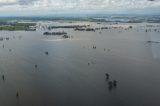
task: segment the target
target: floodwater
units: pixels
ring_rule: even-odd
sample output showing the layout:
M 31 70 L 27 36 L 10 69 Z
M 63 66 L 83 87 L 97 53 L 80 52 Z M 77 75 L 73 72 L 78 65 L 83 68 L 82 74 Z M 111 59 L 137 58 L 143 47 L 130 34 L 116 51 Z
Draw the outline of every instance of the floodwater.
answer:
M 34 32 L 20 31 L 0 31 L 0 37 L 9 37 L 9 40 L 0 41 L 0 105 L 3 106 L 160 106 L 160 99 L 160 43 L 147 43 L 147 41 L 154 40 L 160 40 L 160 32 L 145 32 L 145 26 L 147 23 L 143 24 L 134 24 L 134 28 L 129 30 L 117 29 L 107 29 L 90 32 L 75 31 L 72 29 L 52 29 L 55 30 L 66 31 L 73 38 L 67 39 L 61 39 L 61 37 L 49 36 L 44 36 L 43 33 L 46 29 L 40 29 Z M 117 86 L 111 89 L 108 89 L 108 82 L 105 75 L 106 73 L 110 73 L 110 81 L 117 80 Z M 4 80 L 2 79 L 1 75 L 5 76 Z M 18 91 L 19 96 L 15 97 Z M 91 48 L 96 45 L 96 49 Z M 44 53 L 48 51 L 48 56 Z M 35 64 L 37 64 L 37 68 L 35 68 Z M 156 28 L 160 30 L 160 27 Z

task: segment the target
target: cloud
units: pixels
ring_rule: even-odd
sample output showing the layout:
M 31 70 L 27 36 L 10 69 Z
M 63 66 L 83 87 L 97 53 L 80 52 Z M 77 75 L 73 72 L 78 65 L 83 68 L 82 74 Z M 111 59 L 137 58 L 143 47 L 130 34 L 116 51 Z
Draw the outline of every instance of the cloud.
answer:
M 19 0 L 16 2 L 20 5 L 25 5 L 34 4 L 32 3 L 36 2 L 40 0 Z
M 13 5 L 14 5 L 18 2 L 15 0 L 0 0 L 0 6 Z
M 160 0 L 0 0 L 0 7 L 1 5 L 0 11 L 39 11 L 48 10 L 52 11 L 71 10 L 104 10 L 113 9 L 111 10 L 120 9 L 135 9 L 152 8 L 160 8 Z

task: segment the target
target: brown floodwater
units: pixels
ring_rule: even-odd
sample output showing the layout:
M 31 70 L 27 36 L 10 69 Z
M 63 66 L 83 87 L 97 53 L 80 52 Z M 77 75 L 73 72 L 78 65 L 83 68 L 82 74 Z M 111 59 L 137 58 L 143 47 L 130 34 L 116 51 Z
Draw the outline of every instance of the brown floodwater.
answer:
M 147 43 L 147 41 L 160 41 L 160 32 L 150 31 L 152 32 L 145 32 L 147 22 L 142 24 L 130 24 L 134 26 L 131 30 L 117 29 L 106 29 L 93 32 L 74 31 L 73 29 L 53 29 L 53 31 L 66 31 L 73 38 L 67 39 L 63 39 L 58 36 L 44 36 L 43 33 L 46 29 L 39 28 L 36 32 L 23 31 L 0 31 L 0 37 L 9 37 L 9 40 L 0 41 L 0 105 L 3 106 L 108 106 L 160 106 L 160 99 L 160 43 Z M 110 77 L 109 81 L 117 80 L 117 86 L 110 89 L 108 87 L 108 81 L 106 81 L 105 73 L 109 73 Z M 56 25 L 63 24 L 65 23 L 56 23 Z M 4 75 L 4 80 L 2 79 L 1 75 Z M 15 97 L 18 91 L 19 96 Z M 97 27 L 96 23 L 91 23 Z M 96 49 L 91 48 L 96 45 Z M 44 54 L 48 50 L 48 55 Z M 35 68 L 35 64 L 37 64 L 37 68 Z

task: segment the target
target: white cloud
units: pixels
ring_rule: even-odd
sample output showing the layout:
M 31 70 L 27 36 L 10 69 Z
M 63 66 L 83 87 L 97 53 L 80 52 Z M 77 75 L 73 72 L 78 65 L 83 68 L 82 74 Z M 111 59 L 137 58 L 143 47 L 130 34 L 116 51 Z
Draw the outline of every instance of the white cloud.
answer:
M 13 3 L 17 2 L 17 0 L 0 0 L 0 3 Z
M 39 11 L 44 10 L 52 10 L 50 11 L 59 10 L 94 10 L 99 10 L 116 9 L 126 9 L 131 8 L 135 9 L 148 8 L 160 8 L 160 0 L 148 1 L 150 0 L 0 0 L 0 7 L 1 5 L 0 11 L 30 11 L 35 10 Z
M 0 6 L 11 5 L 13 5 L 17 3 L 17 0 L 0 0 Z

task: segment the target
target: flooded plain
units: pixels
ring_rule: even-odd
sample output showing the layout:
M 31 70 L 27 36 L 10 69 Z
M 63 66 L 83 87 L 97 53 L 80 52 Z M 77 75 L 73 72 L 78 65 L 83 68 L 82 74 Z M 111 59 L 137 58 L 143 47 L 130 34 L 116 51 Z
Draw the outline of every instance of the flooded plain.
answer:
M 102 29 L 94 31 L 76 31 L 71 28 L 65 28 L 53 29 L 49 31 L 65 31 L 72 38 L 64 39 L 59 36 L 47 36 L 42 34 L 49 29 L 45 29 L 49 23 L 39 23 L 37 27 L 37 31 L 0 31 L 0 37 L 4 38 L 9 37 L 9 39 L 0 40 L 0 105 L 5 106 L 108 106 L 156 106 L 160 105 L 159 97 L 160 99 L 160 43 L 153 43 L 160 41 L 160 28 L 158 24 L 151 23 L 129 24 L 125 25 L 122 23 L 117 24 L 123 28 L 116 28 Z M 109 26 L 113 27 L 114 25 L 104 23 L 100 24 L 83 22 L 75 23 L 65 23 L 58 22 L 50 24 L 55 25 L 91 24 L 92 27 Z M 111 89 L 108 88 L 108 82 L 113 80 L 117 80 L 117 86 Z M 128 25 L 132 25 L 133 28 L 125 30 Z M 106 74 L 107 72 L 110 76 L 109 80 L 106 80 Z M 45 54 L 46 50 L 49 54 Z M 147 28 L 151 31 L 146 31 Z M 4 80 L 1 76 L 4 75 Z M 94 45 L 96 48 L 92 49 Z M 18 91 L 18 98 L 16 94 Z M 158 29 L 155 32 L 154 29 Z M 152 41 L 154 42 L 147 42 Z

